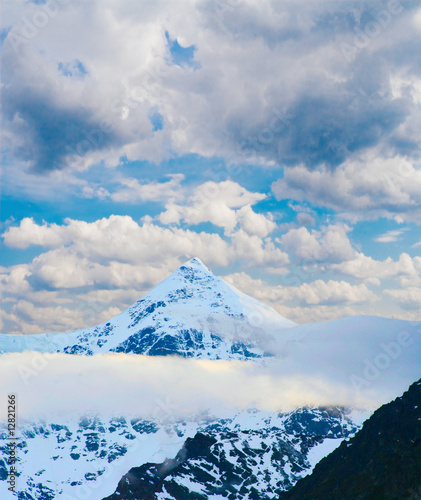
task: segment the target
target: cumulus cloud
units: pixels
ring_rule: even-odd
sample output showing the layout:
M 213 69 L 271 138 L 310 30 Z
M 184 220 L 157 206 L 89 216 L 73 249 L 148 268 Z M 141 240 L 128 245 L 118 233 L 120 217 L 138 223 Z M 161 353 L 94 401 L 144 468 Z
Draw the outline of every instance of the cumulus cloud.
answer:
M 177 204 L 172 201 L 166 205 L 166 211 L 159 215 L 159 219 L 162 223 L 167 224 L 184 222 L 190 225 L 198 224 L 202 222 L 210 222 L 225 229 L 225 234 L 231 234 L 238 225 L 250 235 L 267 236 L 276 226 L 270 214 L 266 215 L 255 213 L 251 206 L 267 197 L 261 193 L 252 193 L 233 181 L 225 181 L 218 183 L 209 181 L 197 187 L 191 195 L 184 200 L 183 204 Z
M 418 258 L 406 254 L 381 261 L 357 251 L 349 227 L 337 222 L 388 217 L 400 222 L 421 222 L 420 131 L 421 75 L 413 54 L 418 54 L 421 10 L 415 2 L 382 2 L 372 6 L 364 2 L 255 2 L 251 0 L 224 3 L 203 1 L 118 3 L 108 0 L 87 2 L 56 2 L 58 10 L 41 29 L 32 22 L 37 12 L 45 12 L 46 4 L 19 0 L 3 9 L 3 77 L 5 156 L 4 183 L 9 193 L 26 199 L 55 201 L 68 196 L 102 200 L 108 206 L 142 203 L 142 215 L 149 212 L 148 202 L 166 205 L 154 219 L 146 215 L 141 225 L 130 217 L 107 216 L 90 223 L 68 218 L 64 224 L 36 223 L 28 217 L 4 233 L 7 248 L 25 249 L 38 245 L 40 254 L 28 263 L 1 269 L 1 282 L 6 291 L 7 313 L 2 316 L 6 331 L 17 320 L 22 331 L 35 331 L 36 311 L 22 305 L 29 301 L 42 308 L 78 309 L 83 296 L 106 307 L 123 307 L 172 272 L 185 259 L 197 255 L 211 266 L 248 266 L 266 270 L 265 278 L 293 277 L 299 272 L 294 306 L 277 306 L 308 319 L 339 314 L 335 300 L 343 300 L 343 314 L 362 310 L 363 304 L 354 301 L 359 294 L 371 304 L 369 285 L 381 285 L 383 280 L 393 279 L 402 287 L 420 287 Z M 277 203 L 266 194 L 269 181 L 277 201 L 296 200 L 297 224 L 287 221 L 281 229 L 271 214 L 259 208 Z M 304 205 L 327 207 L 330 218 L 318 221 L 319 212 Z M 400 237 L 396 231 L 377 236 L 377 242 L 390 242 Z M 44 311 L 51 328 L 68 328 L 53 322 L 53 311 Z M 87 320 L 76 314 L 74 326 L 85 326 Z M 386 11 L 387 22 L 379 23 L 379 11 Z M 265 179 L 249 189 L 256 175 Z M 313 292 L 321 302 L 308 304 Z M 308 278 L 310 265 L 316 274 Z M 217 230 L 206 232 L 211 223 Z M 301 288 L 306 280 L 310 289 Z
M 184 178 L 184 174 L 174 174 L 169 176 L 171 180 L 163 182 L 140 182 L 136 179 L 123 177 L 113 182 L 119 184 L 117 188 L 108 190 L 90 186 L 83 182 L 72 181 L 80 187 L 80 195 L 85 197 L 108 198 L 117 203 L 135 203 L 156 202 L 165 203 L 165 210 L 156 217 L 161 223 L 167 225 L 183 223 L 187 225 L 195 225 L 205 222 L 210 222 L 215 225 L 224 228 L 225 234 L 230 235 L 236 229 L 241 228 L 251 235 L 265 237 L 276 228 L 276 224 L 271 213 L 256 213 L 251 206 L 267 198 L 266 194 L 249 191 L 233 181 L 226 181 L 218 183 L 211 181 L 201 184 L 193 189 L 181 184 Z M 35 226 L 28 217 L 21 221 L 21 226 L 19 230 L 12 228 L 4 235 L 6 243 L 8 242 L 16 248 L 22 248 L 29 245 L 37 245 L 53 247 L 65 243 L 59 233 L 64 231 L 57 225 Z M 69 182 L 69 176 L 63 173 L 64 182 Z M 72 236 L 67 228 L 68 241 L 72 241 Z M 18 237 L 26 239 L 19 242 Z M 153 221 L 149 216 L 148 220 Z
M 30 274 L 27 264 L 20 265 L 12 266 L 9 268 L 2 268 L 0 274 L 0 281 L 3 287 L 8 289 L 9 293 L 20 294 L 24 293 L 29 291 L 30 287 L 26 279 Z
M 279 272 L 286 272 L 285 266 L 289 263 L 289 259 L 288 255 L 275 245 L 270 238 L 262 239 L 255 235 L 250 236 L 243 230 L 241 229 L 232 235 L 232 243 L 235 254 L 248 263 L 255 262 L 267 266 L 276 266 Z
M 247 234 L 251 235 L 255 235 L 261 237 L 265 237 L 270 233 L 276 228 L 276 224 L 273 220 L 272 214 L 267 214 L 255 213 L 250 206 L 243 206 L 238 212 L 239 221 L 240 225 Z
M 412 286 L 404 289 L 394 289 L 396 290 L 388 289 L 384 292 L 389 295 L 394 299 L 400 303 L 405 309 L 416 309 L 418 310 L 421 306 L 421 288 Z
M 19 226 L 10 227 L 3 235 L 5 245 L 10 247 L 24 249 L 34 244 L 53 249 L 35 258 L 32 264 L 33 269 L 43 269 L 46 274 L 53 273 L 56 286 L 65 286 L 65 281 L 71 286 L 81 286 L 78 282 L 84 274 L 83 270 L 89 270 L 90 281 L 95 281 L 101 270 L 101 265 L 107 262 L 118 264 L 139 264 L 146 261 L 153 267 L 158 267 L 168 259 L 172 259 L 172 263 L 178 262 L 180 258 L 198 256 L 211 264 L 226 265 L 241 256 L 255 262 L 270 263 L 288 262 L 287 255 L 268 240 L 264 241 L 256 235 L 250 235 L 241 229 L 232 235 L 231 240 L 226 241 L 216 234 L 203 232 L 198 233 L 178 228 L 164 228 L 148 222 L 140 225 L 128 216 L 112 216 L 89 223 L 77 220 L 67 219 L 63 225 L 45 223 L 40 225 L 28 218 L 23 219 Z M 70 265 L 63 266 L 67 258 Z M 90 260 L 95 260 L 95 264 L 89 264 Z
M 10 321 L 20 326 L 19 330 L 12 333 L 25 334 L 36 334 L 45 333 L 47 327 L 52 331 L 66 331 L 73 330 L 74 325 L 83 324 L 84 320 L 83 315 L 83 309 L 72 309 L 62 306 L 40 306 L 26 300 L 19 300 L 13 306 L 10 313 L 3 312 L 3 319 Z
M 369 302 L 373 302 L 379 298 L 363 284 L 357 285 L 353 285 L 344 281 L 336 281 L 330 280 L 326 282 L 319 279 L 309 283 L 304 283 L 298 286 L 269 285 L 265 283 L 260 279 L 254 279 L 243 272 L 225 276 L 224 279 L 240 289 L 264 302 L 269 303 L 273 306 L 280 305 L 291 302 L 295 302 L 304 305 L 334 305 L 341 304 L 348 305 Z
M 234 285 L 244 292 L 272 305 L 283 315 L 300 323 L 338 317 L 357 313 L 390 315 L 404 317 L 409 310 L 403 299 L 396 302 L 392 310 L 378 300 L 386 298 L 380 289 L 374 293 L 367 285 L 380 285 L 383 280 L 393 279 L 403 288 L 420 286 L 421 258 L 403 253 L 398 260 L 388 259 L 379 261 L 354 250 L 348 236 L 349 226 L 332 225 L 310 230 L 304 227 L 291 229 L 276 241 L 238 229 L 225 239 L 217 234 L 201 233 L 174 227 L 160 227 L 150 222 L 138 223 L 129 217 L 113 216 L 90 223 L 68 219 L 64 225 L 52 224 L 37 224 L 31 219 L 23 219 L 19 226 L 10 227 L 3 235 L 7 247 L 24 249 L 37 244 L 45 249 L 28 264 L 1 269 L 0 278 L 4 290 L 5 312 L 3 316 L 4 331 L 20 333 L 37 333 L 41 331 L 63 331 L 92 325 L 129 306 L 142 295 L 173 272 L 182 262 L 196 255 L 209 265 L 227 267 L 241 262 L 266 272 L 266 278 L 278 276 L 274 284 L 239 273 L 227 276 Z M 320 272 L 336 272 L 346 279 L 320 279 Z M 22 305 L 37 304 L 32 310 Z M 234 213 L 243 214 L 243 206 Z M 233 199 L 240 205 L 241 196 Z M 403 306 L 403 312 L 397 309 L 398 305 Z M 42 310 L 42 317 L 35 313 Z
M 349 240 L 347 234 L 351 228 L 345 225 L 332 225 L 324 227 L 321 231 L 312 230 L 310 231 L 304 227 L 289 230 L 286 234 L 282 235 L 279 241 L 284 249 L 290 254 L 303 261 L 328 261 L 333 262 L 337 261 L 341 262 L 351 259 L 356 253 Z
M 421 214 L 419 210 L 421 203 L 421 171 L 417 165 L 403 157 L 382 158 L 377 151 L 362 157 L 358 160 L 350 160 L 344 163 L 342 167 L 333 171 L 325 168 L 315 171 L 310 171 L 302 164 L 285 170 L 284 178 L 273 183 L 272 190 L 277 199 L 307 200 L 317 205 L 331 208 L 352 219 L 374 219 L 378 217 L 394 218 L 397 222 L 410 221 L 420 221 Z
M 41 29 L 34 28 L 35 35 L 25 39 L 23 17 L 30 19 L 44 6 L 19 1 L 4 20 L 7 34 L 4 44 L 5 112 L 8 127 L 14 138 L 12 145 L 15 156 L 40 173 L 67 166 L 83 169 L 102 160 L 115 165 L 123 155 L 129 160 L 149 159 L 157 162 L 174 154 L 196 153 L 205 156 L 219 155 L 229 161 L 295 164 L 302 162 L 309 168 L 324 164 L 334 168 L 356 153 L 376 146 L 404 153 L 416 149 L 419 70 L 413 58 L 420 29 L 416 4 L 404 1 L 376 36 L 367 36 L 362 48 L 355 42 L 356 30 L 365 31 L 375 21 L 376 12 L 390 7 L 385 3 L 372 7 L 360 2 L 323 3 L 293 2 L 257 4 L 251 0 L 223 6 L 209 2 L 185 1 L 181 6 L 163 1 L 128 6 L 105 2 L 60 4 L 59 12 Z M 177 63 L 171 52 L 171 40 L 177 40 L 192 53 L 190 64 Z M 163 127 L 158 130 L 151 117 L 158 112 L 162 117 Z M 345 42 L 351 47 L 352 57 L 348 57 L 341 48 Z M 69 26 L 79 26 L 80 30 L 69 30 Z M 91 42 L 100 39 L 101 44 Z
M 84 257 L 97 259 L 98 263 L 113 260 L 120 262 L 140 263 L 144 257 L 150 263 L 159 264 L 163 257 L 160 252 L 168 253 L 174 256 L 183 255 L 190 255 L 194 249 L 208 261 L 223 263 L 227 261 L 227 245 L 217 234 L 201 233 L 196 233 L 179 229 L 167 229 L 147 223 L 140 225 L 128 216 L 112 216 L 90 223 L 78 220 L 66 219 L 65 225 L 51 224 L 44 224 L 40 225 L 28 218 L 23 219 L 19 226 L 9 228 L 4 234 L 4 241 L 7 246 L 17 248 L 27 248 L 32 245 L 39 245 L 50 248 L 59 249 L 70 245 Z M 211 251 L 206 249 L 206 244 L 220 251 L 212 257 Z M 171 241 L 171 249 L 163 242 Z M 50 256 L 58 255 L 58 251 Z M 83 266 L 83 258 L 79 264 Z
M 6 319 L 14 324 L 9 330 L 36 333 L 42 328 L 48 330 L 69 330 L 98 322 L 106 305 L 122 308 L 127 307 L 144 293 L 168 276 L 187 259 L 197 256 L 210 265 L 227 266 L 235 262 L 244 262 L 255 267 L 274 266 L 283 271 L 289 260 L 287 254 L 272 241 L 238 229 L 227 240 L 215 233 L 197 232 L 185 229 L 161 227 L 150 222 L 138 223 L 128 216 L 111 216 L 91 223 L 71 219 L 67 219 L 64 224 L 38 224 L 32 219 L 23 219 L 19 226 L 9 227 L 3 235 L 5 245 L 11 248 L 26 249 L 33 245 L 41 246 L 45 249 L 28 264 L 1 269 L 0 279 L 10 304 L 20 300 L 37 302 L 40 298 L 36 294 L 42 291 L 59 292 L 60 296 L 49 297 L 54 300 L 55 310 L 44 310 L 43 322 L 36 314 L 26 314 L 17 304 L 8 306 L 9 312 Z M 119 297 L 126 290 L 132 291 L 115 305 L 109 299 L 103 300 L 109 290 L 113 298 L 112 290 L 121 290 Z M 61 313 L 58 300 L 68 301 L 68 311 Z M 105 295 L 99 296 L 100 306 L 95 299 L 95 290 L 104 290 Z M 63 322 L 58 324 L 53 315 L 62 315 Z M 241 205 L 244 195 L 239 195 L 235 202 Z M 83 297 L 91 297 L 90 305 L 85 303 Z M 82 315 L 74 313 L 73 309 L 84 310 Z M 251 197 L 245 192 L 245 204 Z M 245 211 L 241 216 L 250 216 Z
M 393 278 L 397 279 L 402 287 L 415 286 L 421 283 L 420 273 L 421 271 L 421 257 L 416 256 L 412 257 L 406 253 L 402 253 L 396 261 L 389 257 L 383 261 L 379 261 L 367 256 L 362 253 L 358 253 L 355 258 L 348 261 L 337 264 L 332 264 L 332 269 L 353 277 L 365 280 L 374 284 L 380 284 L 380 280 L 389 278 Z

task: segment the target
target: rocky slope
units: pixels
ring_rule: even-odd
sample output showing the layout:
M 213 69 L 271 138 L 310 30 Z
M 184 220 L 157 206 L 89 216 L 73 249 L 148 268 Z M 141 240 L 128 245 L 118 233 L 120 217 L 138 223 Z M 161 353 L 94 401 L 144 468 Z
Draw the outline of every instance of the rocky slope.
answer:
M 216 500 L 220 498 L 269 500 L 277 497 L 278 493 L 293 485 L 296 480 L 309 472 L 313 466 L 316 449 L 322 447 L 325 453 L 339 444 L 344 437 L 353 433 L 358 429 L 344 413 L 342 408 L 329 409 L 303 408 L 289 415 L 267 415 L 262 419 L 262 414 L 243 414 L 234 425 L 232 421 L 221 421 L 205 426 L 192 438 L 187 439 L 175 457 L 160 464 L 147 463 L 129 470 L 119 482 L 116 491 L 104 500 L 115 500 L 122 498 L 129 500 Z
M 320 461 L 311 475 L 302 479 L 288 492 L 280 495 L 280 500 L 369 500 L 390 500 L 417 499 L 421 498 L 421 380 L 412 385 L 402 396 L 379 408 L 364 424 L 362 428 L 353 438 L 343 441 L 338 449 Z
M 208 416 L 190 421 L 166 422 L 164 416 L 152 420 L 119 418 L 105 420 L 98 417 L 64 418 L 54 423 L 46 421 L 21 424 L 19 435 L 17 456 L 18 484 L 23 500 L 76 500 L 80 498 L 97 499 L 109 496 L 118 487 L 115 495 L 124 492 L 123 498 L 141 498 L 139 491 L 153 493 L 152 498 L 177 499 L 180 494 L 168 492 L 189 491 L 193 497 L 200 494 L 205 499 L 242 498 L 276 499 L 280 491 L 290 487 L 299 479 L 310 472 L 319 458 L 338 446 L 344 437 L 354 434 L 360 426 L 355 423 L 357 417 L 339 408 L 324 409 L 303 408 L 287 415 L 255 411 L 245 411 L 224 419 L 213 420 Z M 0 498 L 9 499 L 6 483 L 8 450 L 4 440 L 0 448 Z M 0 442 L 8 436 L 5 424 L 0 426 Z

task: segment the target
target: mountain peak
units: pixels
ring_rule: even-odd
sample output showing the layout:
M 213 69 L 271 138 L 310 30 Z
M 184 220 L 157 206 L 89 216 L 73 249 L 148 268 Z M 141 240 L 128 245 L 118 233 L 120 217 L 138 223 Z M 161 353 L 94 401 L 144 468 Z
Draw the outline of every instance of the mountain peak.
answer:
M 153 355 L 163 355 L 174 354 L 183 356 L 213 359 L 239 359 L 260 358 L 265 355 L 269 345 L 273 343 L 277 335 L 287 339 L 284 330 L 296 325 L 268 306 L 244 294 L 219 277 L 214 275 L 199 258 L 195 257 L 186 262 L 128 309 L 108 321 L 96 326 L 58 336 L 54 334 L 44 334 L 28 336 L 7 336 L 7 342 L 0 338 L 0 352 L 20 351 L 25 349 L 47 351 L 51 349 L 72 354 L 93 354 L 101 352 L 118 352 Z
M 194 270 L 206 271 L 208 273 L 212 274 L 212 271 L 197 257 L 193 257 L 193 258 L 184 263 L 179 269 L 186 268 L 190 268 Z

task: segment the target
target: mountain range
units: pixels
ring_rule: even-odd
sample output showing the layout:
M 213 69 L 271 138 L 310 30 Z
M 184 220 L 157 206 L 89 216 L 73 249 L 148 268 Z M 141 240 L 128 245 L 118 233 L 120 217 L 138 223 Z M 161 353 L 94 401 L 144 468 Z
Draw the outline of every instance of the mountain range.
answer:
M 299 377 L 310 386 L 315 381 L 326 390 L 338 389 L 338 403 L 326 405 L 309 402 L 288 410 L 270 411 L 260 408 L 242 408 L 217 418 L 215 409 L 185 418 L 165 418 L 165 411 L 152 418 L 126 414 L 124 408 L 115 416 L 88 413 L 77 415 L 53 414 L 44 419 L 26 417 L 20 421 L 18 445 L 18 470 L 19 498 L 26 500 L 146 498 L 163 500 L 274 499 L 312 471 L 317 462 L 357 432 L 366 418 L 378 407 L 394 398 L 420 377 L 421 345 L 420 341 L 421 323 L 366 316 L 351 317 L 325 323 L 298 325 L 281 316 L 272 308 L 246 295 L 216 276 L 196 257 L 186 263 L 127 310 L 100 325 L 68 333 L 52 333 L 37 335 L 0 335 L 0 363 L 16 353 L 27 351 L 93 357 L 107 353 L 123 356 L 163 356 L 251 363 L 264 366 L 280 377 Z M 0 423 L 0 499 L 12 498 L 7 490 L 7 425 Z

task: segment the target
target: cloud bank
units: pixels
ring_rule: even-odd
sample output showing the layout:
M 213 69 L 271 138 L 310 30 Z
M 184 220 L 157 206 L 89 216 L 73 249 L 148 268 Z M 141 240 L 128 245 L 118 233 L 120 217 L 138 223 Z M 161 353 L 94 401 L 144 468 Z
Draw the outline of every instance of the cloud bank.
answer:
M 267 411 L 289 411 L 300 406 L 346 406 L 356 408 L 375 408 L 397 396 L 412 382 L 420 376 L 419 358 L 421 354 L 420 324 L 361 317 L 320 325 L 312 325 L 293 328 L 286 338 L 270 344 L 277 356 L 259 364 L 253 362 L 197 360 L 171 356 L 162 357 L 108 353 L 89 356 L 30 352 L 3 354 L 0 358 L 0 395 L 4 400 L 9 393 L 17 394 L 19 418 L 28 419 L 54 414 L 59 415 L 93 413 L 104 415 L 129 415 L 172 420 L 202 414 L 220 416 L 227 412 L 251 408 Z
M 59 415 L 93 413 L 104 415 L 129 415 L 148 418 L 156 417 L 173 420 L 203 413 L 220 414 L 253 407 L 267 411 L 287 411 L 302 405 L 346 405 L 369 406 L 375 404 L 373 400 L 356 395 L 352 388 L 342 387 L 321 377 L 313 378 L 298 375 L 284 376 L 273 375 L 270 370 L 256 367 L 254 363 L 222 361 L 188 360 L 169 357 L 162 358 L 119 354 L 107 354 L 88 357 L 60 354 L 51 356 L 29 352 L 10 354 L 3 357 L 0 366 L 2 380 L 7 376 L 7 388 L 2 388 L 2 396 L 6 397 L 6 391 L 17 395 L 20 419 L 40 418 L 52 414 Z

